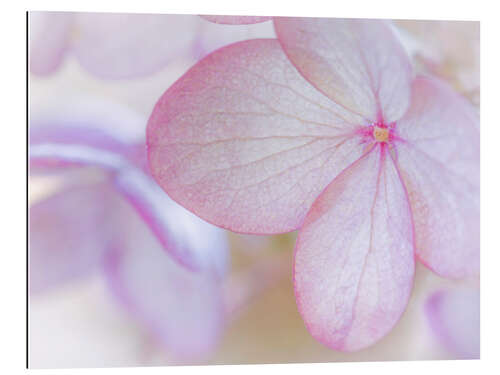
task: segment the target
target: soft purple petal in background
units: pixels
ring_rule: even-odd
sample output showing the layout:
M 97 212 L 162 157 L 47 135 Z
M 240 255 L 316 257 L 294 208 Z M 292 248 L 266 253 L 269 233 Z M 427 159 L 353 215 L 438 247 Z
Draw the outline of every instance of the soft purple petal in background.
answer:
M 75 20 L 75 35 L 72 46 L 73 51 L 81 64 L 92 73 L 103 78 L 123 78 L 140 76 L 152 73 L 160 69 L 177 56 L 189 51 L 196 35 L 198 18 L 193 15 L 132 14 L 78 13 Z
M 226 25 L 213 23 L 200 18 L 200 22 L 196 41 L 193 46 L 194 57 L 198 60 L 217 49 L 233 43 L 245 40 L 265 38 L 276 38 L 274 27 L 272 22 L 264 22 L 253 24 Z
M 239 25 L 244 24 L 251 24 L 264 22 L 272 19 L 272 17 L 266 16 L 234 16 L 212 15 L 201 15 L 201 17 L 211 22 L 221 24 Z
M 149 328 L 151 332 L 166 350 L 180 360 L 200 359 L 213 350 L 223 325 L 224 315 L 221 290 L 218 278 L 211 272 L 194 272 L 181 266 L 166 255 L 157 239 L 146 225 L 128 207 L 117 207 L 116 211 L 122 218 L 116 220 L 115 235 L 111 250 L 107 255 L 105 266 L 106 274 L 112 291 L 131 313 Z M 206 236 L 202 233 L 194 232 L 190 235 L 201 241 L 214 252 L 218 252 L 219 241 L 212 241 L 213 237 Z M 186 223 L 179 220 L 178 225 L 181 230 Z M 176 241 L 191 241 L 189 237 L 180 238 Z
M 86 276 L 93 272 L 100 263 L 109 240 L 108 231 L 110 229 L 109 214 L 113 207 L 108 205 L 110 190 L 92 187 L 80 187 L 61 192 L 30 207 L 29 246 L 29 282 L 30 292 L 35 293 L 42 292 L 76 279 Z
M 434 333 L 445 347 L 454 354 L 464 359 L 479 359 L 480 355 L 480 299 L 479 290 L 475 289 L 455 289 L 453 290 L 444 290 L 436 292 L 428 298 L 425 308 L 428 320 Z
M 71 29 L 73 21 L 73 17 L 70 13 L 60 12 L 30 12 L 30 21 L 29 25 L 30 29 L 30 72 L 40 75 L 44 75 L 52 73 L 59 68 L 63 60 L 71 39 Z
M 223 232 L 198 218 L 173 202 L 160 188 L 147 171 L 145 146 L 137 143 L 127 143 L 118 136 L 120 127 L 110 127 L 104 124 L 108 116 L 94 117 L 89 122 L 84 115 L 80 119 L 76 113 L 72 119 L 61 116 L 53 120 L 45 116 L 43 125 L 37 124 L 38 119 L 34 117 L 30 132 L 30 162 L 33 168 L 42 167 L 46 170 L 55 167 L 78 165 L 85 166 L 95 166 L 109 173 L 111 183 L 133 206 L 151 228 L 166 251 L 182 264 L 194 270 L 210 269 L 220 276 L 224 275 L 227 265 L 228 249 Z M 120 118 L 120 112 L 116 111 L 115 121 Z
M 53 73 L 60 65 L 66 54 L 73 54 L 84 68 L 98 77 L 115 79 L 139 77 L 156 72 L 180 55 L 189 53 L 196 36 L 199 17 L 194 15 L 130 14 L 104 13 L 40 12 L 30 12 L 30 69 L 32 73 L 42 75 Z

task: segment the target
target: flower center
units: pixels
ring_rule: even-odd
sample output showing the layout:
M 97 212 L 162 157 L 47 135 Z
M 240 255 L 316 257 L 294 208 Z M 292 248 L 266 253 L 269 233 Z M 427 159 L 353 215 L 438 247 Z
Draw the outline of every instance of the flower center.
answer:
M 379 127 L 381 126 L 374 125 L 373 128 L 373 136 L 377 142 L 386 142 L 389 140 L 389 136 L 390 132 L 388 128 L 384 127 Z

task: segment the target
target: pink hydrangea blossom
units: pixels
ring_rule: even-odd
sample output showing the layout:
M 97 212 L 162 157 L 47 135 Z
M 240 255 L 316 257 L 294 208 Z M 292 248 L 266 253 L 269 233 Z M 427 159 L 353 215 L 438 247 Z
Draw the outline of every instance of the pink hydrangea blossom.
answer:
M 449 352 L 462 359 L 479 359 L 480 355 L 480 297 L 478 289 L 468 288 L 465 287 L 452 289 L 435 291 L 428 299 L 425 305 L 425 310 L 428 321 L 433 332 L 439 341 Z
M 149 163 L 154 177 L 171 198 L 210 223 L 241 233 L 270 234 L 299 230 L 294 259 L 294 284 L 298 307 L 308 329 L 315 338 L 333 349 L 351 351 L 367 347 L 386 335 L 403 314 L 411 293 L 416 258 L 443 277 L 462 278 L 477 273 L 479 264 L 479 126 L 476 111 L 446 84 L 434 78 L 415 76 L 406 52 L 385 21 L 299 18 L 273 18 L 278 40 L 252 40 L 236 43 L 214 52 L 198 63 L 168 89 L 155 106 L 148 123 L 147 138 Z
M 72 111 L 62 111 L 51 117 L 32 116 L 30 127 L 30 174 L 60 171 L 64 174 L 69 168 L 93 167 L 103 172 L 103 179 L 89 183 L 83 179 L 71 182 L 56 194 L 30 206 L 30 292 L 35 295 L 97 271 L 102 271 L 113 295 L 158 341 L 169 354 L 181 361 L 203 359 L 214 350 L 224 326 L 226 310 L 222 282 L 227 269 L 228 245 L 223 231 L 206 223 L 170 200 L 148 173 L 143 144 L 136 143 L 133 131 L 124 131 L 125 125 L 143 118 L 103 103 L 101 116 L 78 111 L 75 106 Z M 92 106 L 90 102 L 83 106 L 87 112 Z M 66 112 L 71 116 L 60 115 Z

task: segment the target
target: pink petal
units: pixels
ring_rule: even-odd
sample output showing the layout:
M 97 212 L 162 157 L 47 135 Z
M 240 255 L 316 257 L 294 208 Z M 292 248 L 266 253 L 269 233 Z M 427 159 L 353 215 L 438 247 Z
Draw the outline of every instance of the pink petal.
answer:
M 148 122 L 147 137 L 150 166 L 154 177 L 173 199 L 209 222 L 238 232 L 259 233 L 279 233 L 296 229 L 320 192 L 340 171 L 360 156 L 362 151 L 353 135 L 359 129 L 360 117 L 345 110 L 326 98 L 303 79 L 289 62 L 276 40 L 259 39 L 236 43 L 212 53 L 187 72 L 159 100 Z
M 61 65 L 70 40 L 70 31 L 73 19 L 71 13 L 59 12 L 29 12 L 30 60 L 30 71 L 35 74 L 42 75 L 53 73 Z
M 412 69 L 407 55 L 387 24 L 383 21 L 373 20 L 312 18 L 283 18 L 279 17 L 274 19 L 276 33 L 287 55 L 303 76 L 317 88 L 339 104 L 363 116 L 368 122 L 381 121 L 389 123 L 398 119 L 403 115 L 409 104 Z
M 409 195 L 414 217 L 415 225 L 417 255 L 423 263 L 441 276 L 457 278 L 468 276 L 479 273 L 479 125 L 477 116 L 472 106 L 443 83 L 429 78 L 418 77 L 414 82 L 411 109 L 396 126 L 400 137 L 406 141 L 397 144 L 398 154 L 398 161 Z
M 264 16 L 232 16 L 210 15 L 201 15 L 202 18 L 213 23 L 237 25 L 242 24 L 251 24 L 264 22 L 272 19 L 272 17 Z
M 203 358 L 211 352 L 218 340 L 223 323 L 221 292 L 218 281 L 211 273 L 193 272 L 182 267 L 165 255 L 160 244 L 145 225 L 130 211 L 120 209 L 122 220 L 115 225 L 116 240 L 106 260 L 105 266 L 107 278 L 113 293 L 132 315 L 141 321 L 159 341 L 164 348 L 178 359 L 186 361 Z M 207 243 L 214 245 L 209 238 L 204 238 Z
M 91 187 L 81 187 L 59 193 L 39 203 L 32 205 L 29 210 L 30 225 L 29 230 L 29 284 L 31 292 L 38 293 L 72 280 L 88 275 L 100 264 L 106 245 L 106 237 L 109 224 L 107 219 L 110 209 L 107 203 L 110 191 Z
M 439 339 L 447 349 L 463 359 L 479 359 L 480 355 L 480 303 L 478 290 L 458 290 L 439 291 L 435 293 L 428 299 L 425 307 L 428 319 L 432 329 Z
M 120 14 L 104 13 L 77 13 L 75 23 L 76 35 L 72 45 L 73 51 L 82 65 L 93 74 L 103 78 L 120 78 L 135 77 L 153 73 L 159 70 L 177 56 L 188 52 L 195 37 L 198 23 L 198 17 L 189 15 Z
M 386 150 L 379 151 L 381 146 L 377 145 L 367 155 L 361 158 L 338 176 L 327 188 L 313 205 L 299 233 L 296 247 L 294 273 L 296 298 L 299 310 L 311 335 L 329 347 L 337 350 L 352 351 L 367 347 L 386 335 L 398 321 L 406 307 L 412 287 L 414 271 L 413 236 L 411 213 L 405 190 L 394 163 Z

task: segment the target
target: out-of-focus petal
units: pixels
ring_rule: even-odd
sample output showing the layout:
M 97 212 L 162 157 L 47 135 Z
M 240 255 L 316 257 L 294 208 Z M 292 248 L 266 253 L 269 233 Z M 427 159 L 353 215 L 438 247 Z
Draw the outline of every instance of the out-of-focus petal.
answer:
M 457 290 L 439 291 L 430 296 L 426 303 L 425 308 L 429 322 L 433 331 L 438 337 L 442 344 L 449 350 L 463 359 L 479 359 L 480 355 L 480 296 L 478 290 L 469 289 Z
M 223 310 L 221 290 L 218 280 L 209 272 L 193 272 L 180 266 L 164 253 L 160 244 L 149 229 L 128 206 L 115 209 L 122 219 L 116 218 L 119 225 L 115 226 L 115 241 L 106 259 L 105 265 L 106 275 L 113 293 L 137 319 L 141 321 L 159 341 L 169 353 L 181 360 L 192 360 L 202 358 L 213 350 L 217 342 L 223 323 Z M 218 246 L 218 243 L 211 242 L 211 238 L 199 238 L 206 241 L 208 246 Z
M 113 184 L 130 202 L 148 225 L 166 251 L 179 262 L 194 271 L 212 271 L 214 275 L 221 277 L 226 273 L 228 265 L 228 257 L 229 253 L 226 235 L 222 230 L 204 221 L 180 206 L 172 200 L 168 196 L 149 175 L 136 168 L 128 168 L 121 171 L 114 179 Z
M 383 120 L 387 123 L 397 120 L 403 115 L 409 105 L 412 69 L 405 51 L 385 21 L 371 20 L 312 18 L 286 18 L 276 17 L 274 22 L 277 35 L 288 57 L 305 78 L 334 101 L 352 111 L 358 113 L 370 122 Z
M 33 125 L 30 130 L 30 163 L 32 167 L 42 167 L 46 170 L 76 165 L 80 166 L 96 166 L 109 173 L 112 186 L 130 202 L 152 230 L 166 251 L 182 264 L 193 270 L 211 270 L 221 277 L 227 269 L 228 251 L 225 235 L 221 230 L 203 221 L 172 201 L 149 174 L 146 160 L 145 145 L 127 141 L 132 140 L 120 134 L 120 124 L 110 128 L 106 123 L 106 116 L 90 115 L 80 116 L 76 113 L 74 118 L 62 116 L 51 119 L 47 117 L 39 124 Z M 119 122 L 120 116 L 127 114 L 117 110 L 112 123 Z
M 405 190 L 395 165 L 387 151 L 381 152 L 376 147 L 340 174 L 315 202 L 299 233 L 296 247 L 294 273 L 296 301 L 310 334 L 324 344 L 334 349 L 346 351 L 359 350 L 374 343 L 389 332 L 399 319 L 406 307 L 413 284 L 414 263 L 413 229 L 410 209 Z
M 49 167 L 80 165 L 95 165 L 108 169 L 119 169 L 129 159 L 136 159 L 141 150 L 144 155 L 144 132 L 146 119 L 137 113 L 115 102 L 101 98 L 95 98 L 84 95 L 75 95 L 62 90 L 63 99 L 56 102 L 46 102 L 40 97 L 32 98 L 30 113 L 29 140 L 30 144 L 29 150 L 30 162 L 31 167 Z
M 107 170 L 119 170 L 127 165 L 127 158 L 129 154 L 131 158 L 135 153 L 136 148 L 131 145 L 125 144 L 110 136 L 98 128 L 90 126 L 81 126 L 66 124 L 57 124 L 52 126 L 48 125 L 36 126 L 30 130 L 30 146 L 29 151 L 30 163 L 32 167 L 64 167 L 77 165 L 86 166 L 98 166 Z
M 324 187 L 343 169 L 360 156 L 362 149 L 353 135 L 359 129 L 360 117 L 345 110 L 331 101 L 304 80 L 290 63 L 276 40 L 259 39 L 236 43 L 212 53 L 187 72 L 160 98 L 148 122 L 147 137 L 149 160 L 153 176 L 172 198 L 207 221 L 236 232 L 259 233 L 276 233 L 294 230 L 300 225 L 312 203 Z
M 226 25 L 217 24 L 210 22 L 201 21 L 200 24 L 197 39 L 193 46 L 193 51 L 194 57 L 198 60 L 217 49 L 230 44 L 244 40 L 264 38 L 276 38 L 274 27 L 272 22 L 264 22 L 256 24 L 242 25 L 232 25 L 229 31 Z
M 418 77 L 413 84 L 412 104 L 408 112 L 397 125 L 398 135 L 404 140 L 397 144 L 399 166 L 409 194 L 415 223 L 415 235 L 417 255 L 424 264 L 442 276 L 460 278 L 479 273 L 479 128 L 477 115 L 472 106 L 445 84 L 430 78 Z
M 423 69 L 446 80 L 460 92 L 467 96 L 475 104 L 479 104 L 480 68 L 479 54 L 480 40 L 480 32 L 479 21 L 449 21 L 397 20 L 396 24 L 403 32 L 413 47 L 411 53 Z
M 80 187 L 58 193 L 51 197 L 30 207 L 29 212 L 30 223 L 29 228 L 29 282 L 30 292 L 36 293 L 44 291 L 63 283 L 89 274 L 99 265 L 107 245 L 109 224 L 108 220 L 110 208 L 108 204 L 110 191 L 104 189 L 92 187 Z
M 164 66 L 171 60 L 180 54 L 188 52 L 195 37 L 197 28 L 198 17 L 193 15 L 118 14 L 107 13 L 77 13 L 75 21 L 75 34 L 72 44 L 72 49 L 81 64 L 90 72 L 100 77 L 107 78 L 125 78 L 139 76 L 156 72 Z
M 266 16 L 233 16 L 211 15 L 202 15 L 200 16 L 208 21 L 219 24 L 241 25 L 244 24 L 252 24 L 264 22 L 272 19 L 272 17 Z
M 44 75 L 52 73 L 59 67 L 62 62 L 70 40 L 70 34 L 73 17 L 71 13 L 61 12 L 29 12 L 30 50 L 30 71 L 35 74 L 40 75 Z

